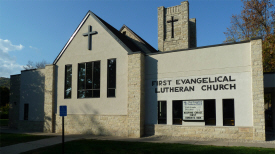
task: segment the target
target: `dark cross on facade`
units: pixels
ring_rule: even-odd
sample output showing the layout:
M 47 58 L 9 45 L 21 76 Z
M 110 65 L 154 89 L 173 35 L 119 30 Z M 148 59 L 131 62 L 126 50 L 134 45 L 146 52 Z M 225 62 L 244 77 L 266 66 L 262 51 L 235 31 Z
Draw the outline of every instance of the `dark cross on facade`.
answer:
M 178 20 L 179 19 L 174 19 L 173 15 L 172 17 L 171 15 L 171 20 L 167 21 L 167 23 L 171 23 L 171 38 L 174 38 L 174 22 L 177 22 Z
M 88 27 L 88 33 L 84 33 L 83 36 L 88 36 L 88 50 L 92 50 L 92 35 L 99 33 L 96 31 L 92 31 L 92 27 L 90 24 Z

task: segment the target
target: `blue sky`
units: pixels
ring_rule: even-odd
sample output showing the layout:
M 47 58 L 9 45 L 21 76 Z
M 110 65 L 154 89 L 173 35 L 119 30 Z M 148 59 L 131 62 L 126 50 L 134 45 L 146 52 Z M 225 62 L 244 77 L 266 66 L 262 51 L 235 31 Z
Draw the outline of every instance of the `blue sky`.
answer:
M 14 74 L 19 74 L 22 66 L 27 64 L 29 60 L 35 62 L 39 62 L 43 60 L 52 63 L 75 30 L 85 15 L 90 10 L 117 29 L 119 29 L 125 24 L 155 48 L 157 49 L 157 7 L 161 6 L 168 7 L 179 5 L 184 0 L 0 0 L 0 77 L 8 77 Z M 225 39 L 224 33 L 230 25 L 230 17 L 234 14 L 240 14 L 242 7 L 242 2 L 239 0 L 189 0 L 189 18 L 197 18 L 197 46 L 203 46 L 221 44 Z

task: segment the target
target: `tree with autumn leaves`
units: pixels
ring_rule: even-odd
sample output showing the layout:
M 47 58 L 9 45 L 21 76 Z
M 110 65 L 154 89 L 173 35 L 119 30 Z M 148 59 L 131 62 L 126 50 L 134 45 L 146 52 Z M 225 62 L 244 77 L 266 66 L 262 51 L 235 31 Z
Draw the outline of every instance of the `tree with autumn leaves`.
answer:
M 243 41 L 251 39 L 258 37 L 262 37 L 263 41 L 262 48 L 263 46 L 263 54 L 262 52 L 263 60 L 263 68 L 264 72 L 275 72 L 275 35 L 274 31 L 275 25 L 275 11 L 274 0 L 243 0 L 243 9 L 240 15 L 233 15 L 231 19 L 231 27 L 226 29 L 228 30 L 224 33 L 226 37 L 225 43 Z

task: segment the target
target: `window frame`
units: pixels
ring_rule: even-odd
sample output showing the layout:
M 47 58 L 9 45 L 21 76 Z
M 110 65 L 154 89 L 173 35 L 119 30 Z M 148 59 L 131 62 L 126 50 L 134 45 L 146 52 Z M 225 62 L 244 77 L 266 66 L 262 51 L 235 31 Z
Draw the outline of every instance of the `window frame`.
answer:
M 157 101 L 157 106 L 158 118 L 158 122 L 156 123 L 161 124 L 167 124 L 167 101 L 165 100 L 159 100 L 161 101 Z M 159 110 L 160 112 L 159 107 L 159 103 L 161 102 L 165 102 L 165 109 L 166 107 L 165 114 L 166 114 L 165 119 L 165 123 L 159 123 L 160 119 L 163 120 L 165 118 L 161 119 L 163 118 L 159 118 L 161 117 L 159 116 L 160 114 Z
M 101 75 L 101 61 L 99 60 L 94 61 L 84 62 L 78 63 L 77 76 L 77 99 L 85 99 L 96 98 L 100 98 L 100 89 Z M 94 78 L 94 64 L 95 62 L 99 62 L 99 89 L 86 89 L 87 75 L 87 63 L 92 63 L 92 81 Z M 85 87 L 84 89 L 79 89 L 79 72 L 80 68 L 79 65 L 81 64 L 85 64 L 85 77 L 84 81 Z M 93 95 L 93 91 L 96 90 L 98 90 L 99 92 L 99 96 L 97 97 L 86 97 L 86 91 L 92 91 L 92 95 Z M 79 96 L 79 91 L 83 91 L 85 92 L 85 96 L 84 98 L 80 97 Z
M 117 83 L 116 85 L 117 81 L 117 59 L 115 58 L 109 58 L 111 59 L 107 59 L 107 98 L 115 98 L 116 97 L 116 87 Z M 109 60 L 115 60 L 115 78 L 116 76 L 115 81 L 115 88 L 109 88 L 109 66 L 108 67 L 109 63 Z M 115 96 L 109 96 L 109 89 L 112 90 L 110 89 L 114 89 L 115 91 Z
M 67 64 L 66 66 L 65 64 L 64 78 L 65 76 L 64 85 L 64 99 L 71 99 L 72 97 L 72 76 L 73 70 L 72 71 L 71 74 L 71 91 L 70 98 L 68 97 L 66 97 L 66 83 L 67 71 L 66 67 L 67 69 L 67 66 L 71 66 L 71 70 L 72 68 L 73 69 L 72 66 L 72 64 Z
M 223 126 L 235 126 L 235 100 L 233 98 L 230 98 L 226 99 L 222 99 L 222 104 L 223 118 Z M 224 117 L 225 112 L 224 114 L 225 109 L 224 106 L 225 102 L 224 101 L 227 100 L 233 100 L 233 125 L 229 125 L 225 124 L 225 116 Z M 232 119 L 230 118 L 226 118 L 227 119 Z
M 29 104 L 27 103 L 25 104 L 24 105 L 24 115 L 23 119 L 25 120 L 29 120 Z M 27 108 L 26 109 L 26 107 L 27 107 Z
M 217 110 L 216 112 L 217 104 L 216 99 L 207 99 L 203 100 L 204 102 L 204 116 L 205 126 L 216 126 L 217 124 L 217 114 L 216 116 L 217 112 L 216 114 Z M 205 109 L 211 105 L 209 104 L 210 102 L 213 103 L 210 101 L 213 101 L 214 107 L 214 114 L 215 112 L 214 116 L 215 114 L 214 118 L 208 118 L 209 112 L 208 114 L 209 110 L 207 109 Z M 209 120 L 214 120 L 215 122 L 215 124 L 213 125 L 208 123 Z
M 182 101 L 184 100 L 172 100 L 172 125 L 182 125 L 183 117 L 183 105 Z M 174 123 L 174 118 L 175 120 L 174 115 L 174 103 L 176 102 L 180 102 L 181 104 L 181 109 L 180 107 L 181 113 L 181 118 L 177 118 L 175 119 L 180 119 L 181 123 L 181 124 Z

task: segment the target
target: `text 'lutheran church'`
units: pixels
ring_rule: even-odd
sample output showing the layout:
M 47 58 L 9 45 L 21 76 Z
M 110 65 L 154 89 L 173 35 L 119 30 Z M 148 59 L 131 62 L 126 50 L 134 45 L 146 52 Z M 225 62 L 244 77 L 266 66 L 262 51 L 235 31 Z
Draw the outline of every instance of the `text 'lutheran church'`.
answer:
M 119 31 L 89 10 L 69 40 L 51 65 L 47 65 L 45 69 L 25 70 L 20 74 L 11 76 L 10 115 L 9 127 L 21 130 L 27 130 L 57 133 L 62 132 L 62 117 L 60 117 L 60 106 L 67 106 L 67 115 L 65 119 L 65 133 L 76 134 L 86 134 L 107 135 L 129 137 L 141 137 L 147 135 L 159 135 L 204 138 L 239 139 L 252 140 L 266 140 L 266 130 L 275 132 L 275 73 L 263 74 L 262 57 L 262 42 L 260 38 L 242 42 L 201 47 L 197 47 L 196 36 L 196 19 L 189 19 L 189 1 L 184 1 L 180 5 L 166 8 L 158 7 L 158 50 L 155 49 L 124 24 Z M 263 101 L 265 95 L 271 99 L 267 102 Z

